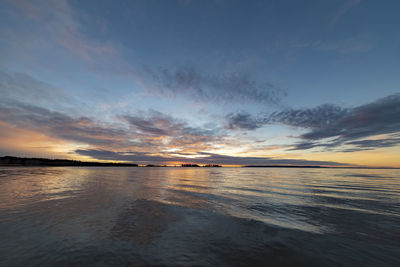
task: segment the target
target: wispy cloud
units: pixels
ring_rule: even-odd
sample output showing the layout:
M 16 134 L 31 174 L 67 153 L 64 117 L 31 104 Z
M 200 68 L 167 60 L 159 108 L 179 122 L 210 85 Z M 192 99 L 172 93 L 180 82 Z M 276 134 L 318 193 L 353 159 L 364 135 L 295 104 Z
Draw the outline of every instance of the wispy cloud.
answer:
M 342 54 L 363 53 L 370 51 L 373 47 L 372 41 L 368 38 L 357 36 L 355 37 L 351 37 L 344 39 L 339 40 L 321 41 L 314 42 L 311 46 L 311 48 L 317 51 L 334 51 L 338 52 Z
M 389 136 L 389 138 L 381 139 L 371 139 L 363 140 L 348 142 L 347 144 L 353 145 L 357 147 L 355 148 L 362 149 L 371 149 L 394 146 L 400 144 L 400 138 L 397 134 L 397 138 L 396 136 Z
M 5 72 L 0 70 L 0 89 L 2 96 L 3 100 L 6 99 L 15 100 L 23 102 L 27 102 L 27 101 L 38 104 L 42 104 L 45 103 L 50 104 L 52 103 L 58 105 L 61 103 L 66 104 L 71 101 L 66 95 L 63 89 L 57 87 L 45 82 L 39 80 L 25 73 L 13 73 Z
M 172 69 L 162 68 L 155 70 L 148 68 L 144 71 L 145 85 L 150 93 L 154 93 L 169 97 L 174 97 L 181 96 L 190 97 L 198 101 L 208 101 L 229 103 L 234 102 L 252 102 L 277 105 L 286 93 L 278 86 L 268 82 L 259 82 L 252 78 L 250 74 L 241 72 L 235 72 L 218 75 L 201 71 L 193 65 L 183 65 Z
M 15 62 L 23 62 L 24 68 L 45 68 L 49 71 L 53 71 L 58 68 L 63 69 L 68 68 L 68 64 L 83 64 L 86 68 L 89 67 L 93 70 L 101 70 L 106 67 L 110 71 L 116 69 L 119 73 L 120 69 L 127 70 L 129 66 L 122 55 L 123 51 L 122 47 L 119 42 L 109 39 L 101 39 L 94 35 L 84 27 L 83 18 L 85 15 L 72 7 L 71 3 L 66 0 L 42 0 L 36 1 L 18 0 L 16 1 L 3 1 L 2 5 L 3 13 L 7 22 L 0 25 L 0 35 L 4 37 L 0 45 L 3 53 L 2 58 L 4 62 L 4 66 L 11 65 Z M 54 59 L 55 58 L 64 60 L 63 64 L 57 64 Z
M 373 49 L 375 44 L 373 40 L 372 36 L 366 35 L 357 35 L 342 39 L 334 39 L 316 40 L 312 42 L 296 43 L 290 47 L 297 49 L 308 48 L 315 51 L 328 52 L 335 52 L 346 55 L 349 54 L 355 54 L 364 53 L 368 52 Z
M 331 26 L 335 26 L 338 22 L 349 10 L 358 5 L 361 3 L 361 0 L 346 0 L 345 2 L 334 14 L 331 21 Z

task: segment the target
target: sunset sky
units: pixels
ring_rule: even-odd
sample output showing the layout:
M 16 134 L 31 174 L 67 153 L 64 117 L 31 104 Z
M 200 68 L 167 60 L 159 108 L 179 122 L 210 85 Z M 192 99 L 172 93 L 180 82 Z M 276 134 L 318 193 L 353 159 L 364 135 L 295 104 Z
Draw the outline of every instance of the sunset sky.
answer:
M 62 0 L 46 1 L 2 0 L 0 6 L 0 155 L 110 161 L 126 161 L 145 164 L 213 163 L 227 165 L 268 165 L 273 164 L 400 167 L 400 1 L 353 0 L 277 1 L 193 0 L 169 1 L 68 1 Z

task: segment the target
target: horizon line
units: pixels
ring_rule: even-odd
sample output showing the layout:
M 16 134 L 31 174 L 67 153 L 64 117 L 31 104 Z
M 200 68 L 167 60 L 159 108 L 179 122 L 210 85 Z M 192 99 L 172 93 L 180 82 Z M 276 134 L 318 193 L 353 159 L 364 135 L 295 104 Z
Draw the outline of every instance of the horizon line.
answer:
M 110 167 L 116 166 L 137 167 L 228 167 L 251 168 L 319 168 L 342 169 L 400 169 L 400 167 L 370 166 L 356 166 L 358 165 L 349 166 L 318 165 L 273 164 L 267 165 L 250 164 L 244 165 L 233 164 L 203 163 L 189 163 L 189 162 L 174 164 L 159 164 L 151 163 L 145 164 L 137 163 L 129 161 L 107 160 L 91 160 L 85 161 L 73 159 L 52 158 L 34 157 L 22 157 L 6 155 L 7 156 L 0 156 L 0 160 L 3 159 L 10 158 L 18 160 L 32 160 L 55 161 L 64 161 L 73 163 L 74 162 L 80 164 L 91 164 L 91 167 L 101 167 L 101 164 L 109 164 Z M 35 166 L 50 167 L 53 165 L 40 165 L 40 163 L 36 163 L 36 165 L 25 165 L 21 163 L 19 164 L 5 164 L 0 162 L 0 167 L 9 166 Z M 79 165 L 62 165 L 58 165 L 58 167 L 72 167 L 76 166 L 79 167 Z M 192 166 L 182 166 L 184 165 L 194 165 Z M 81 167 L 85 165 L 80 165 Z

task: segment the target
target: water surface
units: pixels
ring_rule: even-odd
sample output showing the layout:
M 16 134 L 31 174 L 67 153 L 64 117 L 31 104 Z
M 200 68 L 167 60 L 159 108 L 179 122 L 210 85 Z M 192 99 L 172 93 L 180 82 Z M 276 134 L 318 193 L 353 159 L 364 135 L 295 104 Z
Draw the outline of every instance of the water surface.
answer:
M 83 266 L 87 265 L 106 266 L 182 265 L 189 266 L 400 266 L 400 170 L 245 168 L 133 168 L 81 167 L 0 167 L 0 266 Z

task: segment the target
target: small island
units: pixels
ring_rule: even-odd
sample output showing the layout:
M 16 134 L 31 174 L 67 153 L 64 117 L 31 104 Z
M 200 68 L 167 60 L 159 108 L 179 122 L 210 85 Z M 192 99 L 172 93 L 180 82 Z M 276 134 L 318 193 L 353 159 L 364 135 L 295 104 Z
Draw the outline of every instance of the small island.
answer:
M 213 164 L 208 164 L 201 166 L 197 164 L 182 164 L 181 167 L 222 167 L 221 165 Z
M 213 164 L 208 164 L 203 166 L 204 167 L 213 167 L 211 168 L 218 167 L 223 167 L 221 165 Z
M 201 167 L 199 165 L 195 164 L 182 164 L 181 167 Z

